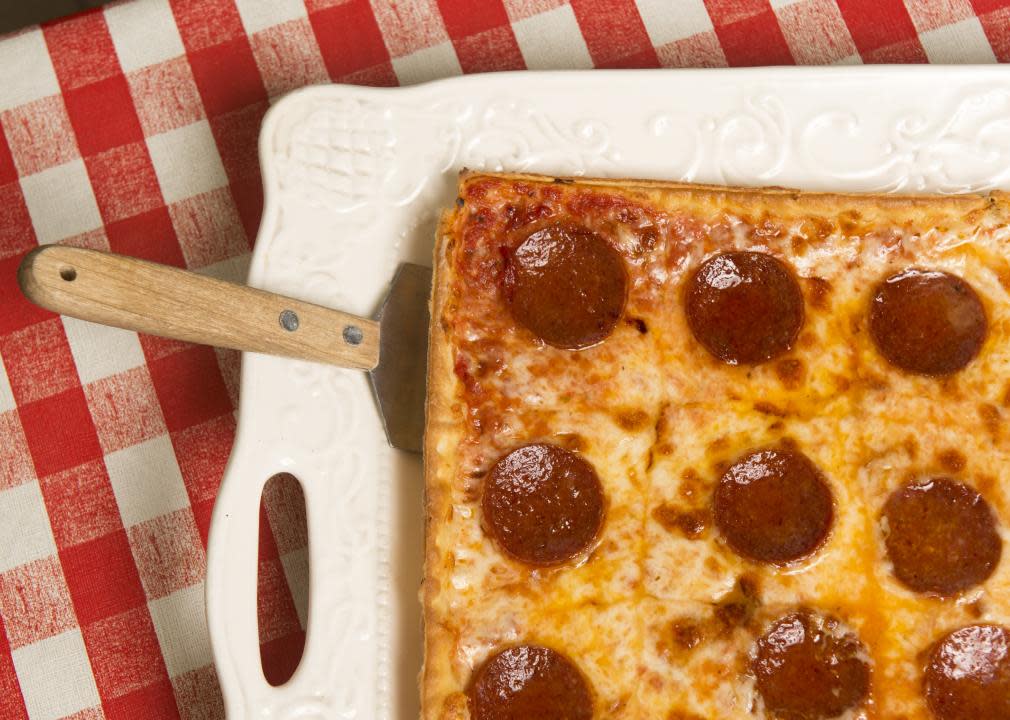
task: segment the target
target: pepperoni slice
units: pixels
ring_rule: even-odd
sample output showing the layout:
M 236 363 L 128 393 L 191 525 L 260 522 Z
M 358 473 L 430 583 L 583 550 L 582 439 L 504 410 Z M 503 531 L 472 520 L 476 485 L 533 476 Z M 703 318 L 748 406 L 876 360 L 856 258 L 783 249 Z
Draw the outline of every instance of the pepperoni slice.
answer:
M 818 720 L 836 717 L 862 703 L 869 691 L 870 669 L 864 658 L 867 654 L 864 646 L 854 634 L 845 631 L 837 619 L 800 611 L 781 618 L 758 640 L 751 667 L 757 681 L 757 687 L 768 715 L 789 720 Z
M 888 362 L 911 373 L 930 376 L 948 375 L 963 369 L 978 355 L 987 335 L 987 319 L 981 300 L 969 284 L 959 277 L 944 272 L 915 269 L 908 269 L 887 278 L 877 286 L 870 308 L 869 330 L 876 347 Z
M 785 449 L 766 449 L 753 452 L 731 466 L 721 478 L 714 495 L 714 512 L 716 525 L 732 548 L 739 554 L 757 561 L 782 564 L 797 560 L 814 552 L 825 541 L 833 521 L 833 497 L 830 489 L 818 468 L 801 452 Z
M 986 500 L 973 488 L 949 478 L 940 478 L 910 483 L 894 491 L 885 504 L 882 517 L 886 550 L 897 579 L 913 591 L 949 596 L 981 583 L 992 574 L 1001 557 L 1002 543 L 996 525 L 994 514 Z
M 756 252 L 728 252 L 709 258 L 700 266 L 689 280 L 685 298 L 687 321 L 694 336 L 713 356 L 730 365 L 761 363 L 787 352 L 796 340 L 804 320 L 804 303 L 799 283 L 788 266 L 770 255 Z
M 592 695 L 588 682 L 573 662 L 561 653 L 546 647 L 535 645 L 519 645 L 502 650 L 485 661 L 476 672 L 468 692 L 471 720 L 523 720 L 527 718 L 542 720 L 591 720 L 593 713 Z
M 563 349 L 581 349 L 597 344 L 609 336 L 623 315 L 627 294 L 627 273 L 623 258 L 607 240 L 587 228 L 569 223 L 552 223 L 533 230 L 508 257 L 504 280 L 506 295 L 514 319 L 548 344 Z
M 506 553 L 521 561 L 534 565 L 555 565 L 574 558 L 589 548 L 602 528 L 605 504 L 602 487 L 596 472 L 588 462 L 568 450 L 549 444 L 531 444 L 512 451 L 498 460 L 484 482 L 482 509 L 486 531 Z
M 968 626 L 951 632 L 936 644 L 931 652 L 924 676 L 924 693 L 931 711 L 938 720 L 1005 720 L 1010 717 L 1010 630 L 1003 626 L 984 624 Z

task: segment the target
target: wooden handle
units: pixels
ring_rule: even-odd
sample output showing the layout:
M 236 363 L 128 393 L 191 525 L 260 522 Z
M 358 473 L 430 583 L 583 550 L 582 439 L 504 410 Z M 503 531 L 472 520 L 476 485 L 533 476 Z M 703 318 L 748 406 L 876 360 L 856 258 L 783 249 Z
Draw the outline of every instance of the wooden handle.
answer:
M 376 322 L 331 309 L 163 265 L 96 250 L 52 245 L 38 248 L 27 255 L 19 268 L 19 283 L 24 294 L 35 303 L 52 311 L 93 322 L 191 342 L 328 363 L 350 368 L 373 369 L 378 362 L 379 328 Z

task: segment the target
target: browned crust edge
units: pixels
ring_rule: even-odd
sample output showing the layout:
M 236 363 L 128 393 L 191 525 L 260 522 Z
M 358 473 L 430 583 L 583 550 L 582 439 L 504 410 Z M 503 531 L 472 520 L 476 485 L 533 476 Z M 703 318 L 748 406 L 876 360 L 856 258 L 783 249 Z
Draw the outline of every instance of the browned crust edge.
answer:
M 435 720 L 439 717 L 438 694 L 441 684 L 436 679 L 449 672 L 449 660 L 452 650 L 452 635 L 436 617 L 434 603 L 442 578 L 438 570 L 442 561 L 437 545 L 437 536 L 432 525 L 436 518 L 444 516 L 449 504 L 448 489 L 440 475 L 455 464 L 453 458 L 443 457 L 438 446 L 444 435 L 442 430 L 459 424 L 460 420 L 453 415 L 452 407 L 457 388 L 450 355 L 450 342 L 441 320 L 449 291 L 450 268 L 447 254 L 458 209 L 442 211 L 437 231 L 434 252 L 428 354 L 426 416 L 424 444 L 425 542 L 424 577 L 422 591 L 422 612 L 424 632 L 422 669 L 420 674 L 421 718 Z
M 749 187 L 686 183 L 674 181 L 549 175 L 530 173 L 501 173 L 463 169 L 460 173 L 459 183 L 460 187 L 479 177 L 487 177 L 509 182 L 527 182 L 545 184 L 560 182 L 593 187 L 611 188 L 618 191 L 651 190 L 675 191 L 722 196 L 746 205 L 746 201 L 763 203 L 770 200 L 801 203 L 806 210 L 841 211 L 841 206 L 870 206 L 891 209 L 925 206 L 963 212 L 999 205 L 1010 206 L 1010 192 L 995 190 L 983 193 L 950 194 L 855 192 L 845 193 L 801 190 L 776 186 Z

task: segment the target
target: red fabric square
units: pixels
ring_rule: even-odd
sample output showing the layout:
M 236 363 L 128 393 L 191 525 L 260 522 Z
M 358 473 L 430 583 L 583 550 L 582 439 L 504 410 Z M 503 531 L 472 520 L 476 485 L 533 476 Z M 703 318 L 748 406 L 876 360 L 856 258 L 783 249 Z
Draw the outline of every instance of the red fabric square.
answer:
M 526 69 L 526 66 L 514 34 L 510 25 L 506 25 L 454 40 L 453 41 L 462 70 L 467 73 Z
M 67 470 L 52 474 L 40 480 L 40 485 L 55 540 L 58 548 L 64 549 L 114 532 L 122 528 L 122 522 L 114 495 L 103 460 L 97 459 Z
M 269 519 L 269 524 L 280 555 L 306 548 L 308 544 L 307 521 L 304 494 L 300 483 L 293 475 L 283 473 L 271 477 L 264 487 L 262 501 Z
M 145 441 L 167 432 L 155 391 L 147 367 L 142 366 L 90 383 L 84 390 L 104 453 L 108 454 Z
M 138 333 L 138 338 L 142 347 L 146 359 L 149 364 L 154 360 L 174 353 L 194 347 L 192 343 Z
M 167 677 L 157 682 L 122 696 L 102 701 L 106 720 L 136 720 L 140 718 L 147 720 L 179 720 L 180 716 L 173 695 L 171 683 Z
M 262 495 L 259 510 L 258 537 L 258 559 L 261 564 L 266 562 L 279 561 L 280 555 L 264 505 Z
M 176 702 L 182 720 L 225 720 L 224 703 L 214 665 L 208 665 L 172 678 Z
M 39 641 L 75 627 L 77 623 L 69 592 L 57 557 L 50 556 L 20 566 L 0 575 L 0 614 L 5 618 L 10 645 L 14 649 Z
M 119 63 L 103 13 L 97 9 L 42 25 L 50 56 L 61 86 L 65 90 L 79 87 L 106 79 L 120 72 Z
M 387 61 L 381 64 L 346 74 L 334 79 L 333 81 L 348 84 L 382 87 L 393 87 L 398 86 L 399 82 L 391 62 Z
M 159 642 L 147 606 L 143 605 L 126 611 L 82 626 L 82 633 L 100 696 L 106 701 L 121 696 L 149 685 L 167 679 L 167 673 L 160 649 Z
M 79 384 L 76 367 L 64 330 L 62 322 L 59 318 L 52 318 L 4 336 L 0 336 L 0 355 L 3 359 L 11 389 L 18 405 L 24 405 L 62 392 Z
M 143 140 L 143 134 L 125 77 L 119 73 L 104 80 L 65 92 L 64 98 L 70 119 L 76 134 L 81 154 L 85 156 L 93 155 L 113 147 Z
M 203 104 L 189 64 L 185 57 L 179 57 L 137 70 L 127 75 L 139 120 L 146 137 L 181 127 L 204 118 Z
M 75 159 L 78 155 L 76 140 L 62 96 L 53 95 L 3 112 L 0 118 L 9 143 L 11 153 L 21 176 L 26 176 Z
M 14 163 L 9 143 L 6 137 L 4 129 L 0 125 L 0 185 L 12 182 L 16 180 L 18 176 Z
M 17 410 L 10 410 L 0 414 L 0 438 L 3 438 L 3 450 L 0 454 L 0 491 L 28 482 L 36 477 L 30 453 Z
M 919 45 L 917 33 L 907 10 L 902 0 L 878 0 L 872 3 L 866 3 L 859 0 L 836 0 L 849 31 L 859 51 L 865 58 L 866 54 L 881 47 L 912 40 Z
M 795 64 L 774 12 L 769 7 L 766 11 L 728 25 L 716 25 L 715 30 L 730 66 L 785 65 Z
M 245 32 L 234 0 L 171 0 L 172 11 L 185 48 L 190 52 L 200 50 L 244 36 Z
M 257 613 L 258 617 L 259 639 L 262 644 L 290 634 L 298 632 L 301 628 L 291 593 L 279 558 L 259 561 L 258 576 Z
M 146 608 L 144 593 L 124 529 L 117 531 L 68 548 L 61 548 L 59 552 L 65 577 L 76 609 L 78 620 L 82 627 L 94 622 L 137 608 Z
M 211 521 L 214 503 L 214 499 L 210 499 L 193 504 L 192 510 L 197 528 L 200 535 L 201 541 L 206 549 L 208 543 L 210 523 Z
M 305 632 L 300 630 L 264 643 L 260 646 L 261 658 L 261 663 L 265 679 L 273 686 L 281 685 L 291 678 L 297 668 L 303 653 L 305 641 Z
M 214 348 L 230 402 L 233 408 L 238 408 L 241 364 L 241 355 L 239 351 L 227 348 Z
M 0 716 L 8 720 L 28 720 L 28 714 L 22 696 L 8 641 L 4 623 L 4 616 L 0 612 Z
M 172 440 L 180 471 L 192 505 L 206 500 L 214 501 L 229 457 L 234 437 L 236 424 L 233 415 L 229 413 L 174 434 Z
M 192 514 L 187 507 L 129 527 L 127 531 L 145 591 L 149 599 L 157 599 L 201 581 L 206 573 L 206 555 Z
M 4 308 L 0 315 L 0 335 L 6 334 L 44 320 L 57 317 L 56 315 L 28 301 L 22 293 L 18 284 L 17 272 L 23 258 L 23 254 L 19 254 L 0 259 L 0 308 Z
M 981 25 L 998 61 L 1002 63 L 1010 62 L 1010 6 L 979 15 Z M 975 5 L 979 4 L 976 0 Z
M 449 34 L 453 40 L 503 26 L 509 26 L 509 19 L 505 8 L 501 0 L 489 0 L 479 3 L 475 3 L 470 0 L 438 0 L 438 6 Z
M 705 5 L 713 25 L 730 24 L 738 22 L 771 9 L 769 0 L 705 0 Z
M 188 268 L 199 268 L 244 254 L 249 251 L 249 244 L 234 201 L 228 188 L 220 188 L 179 201 L 168 208 Z
M 68 237 L 59 241 L 60 245 L 109 251 L 109 242 L 104 228 L 100 227 L 77 235 Z
M 231 412 L 232 408 L 213 349 L 205 346 L 195 346 L 150 362 L 149 369 L 159 398 L 166 423 L 170 431 L 176 432 L 208 420 Z
M 102 153 L 86 158 L 85 162 L 96 200 L 104 222 L 107 224 L 148 211 L 164 204 L 159 184 L 146 143 L 138 142 L 110 149 Z
M 267 95 L 247 37 L 243 35 L 234 40 L 190 53 L 188 59 L 208 117 L 213 117 L 243 108 L 265 100 Z
M 621 59 L 635 56 L 639 66 L 658 67 L 658 59 L 634 0 L 573 0 L 571 4 L 593 61 L 598 66 L 610 66 Z
M 255 237 L 262 209 L 263 197 L 257 149 L 259 132 L 263 117 L 269 106 L 265 102 L 209 120 L 211 129 L 225 170 L 229 180 L 231 193 L 250 242 Z
M 19 413 L 38 476 L 43 478 L 49 475 L 101 457 L 101 449 L 82 389 L 75 387 L 62 393 L 19 407 Z
M 265 29 L 250 38 L 252 50 L 268 93 L 271 97 L 308 85 L 325 83 L 330 80 L 308 18 L 300 18 Z
M 1003 9 L 1010 8 L 1010 0 L 971 0 L 971 4 L 978 16 L 986 13 L 997 11 Z
M 377 23 L 367 0 L 350 0 L 345 3 L 309 13 L 309 17 L 330 77 L 335 80 L 350 73 L 389 61 L 390 57 Z
M 917 38 L 883 46 L 861 54 L 865 63 L 872 64 L 895 64 L 918 63 L 928 63 L 928 58 L 920 42 Z
M 20 256 L 34 247 L 37 243 L 30 215 L 19 183 L 15 182 L 0 186 L 0 258 L 15 256 Z
M 111 250 L 116 252 L 178 267 L 185 267 L 185 262 L 175 234 L 167 208 L 162 205 L 151 210 L 107 225 L 106 230 Z

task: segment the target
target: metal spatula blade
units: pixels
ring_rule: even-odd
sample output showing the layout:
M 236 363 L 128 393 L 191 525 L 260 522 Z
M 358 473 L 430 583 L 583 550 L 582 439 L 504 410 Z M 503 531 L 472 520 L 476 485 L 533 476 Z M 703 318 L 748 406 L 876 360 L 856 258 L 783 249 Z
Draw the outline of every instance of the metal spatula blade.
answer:
M 325 363 L 368 371 L 390 445 L 407 451 L 421 452 L 424 427 L 429 297 L 433 272 L 417 264 L 401 264 L 376 321 L 269 292 L 129 257 L 87 249 L 50 245 L 28 252 L 19 269 L 19 280 L 23 293 L 37 305 L 72 317 L 179 340 Z
M 432 269 L 415 264 L 405 263 L 400 265 L 392 281 L 390 291 L 376 318 L 380 324 L 379 343 L 379 363 L 369 374 L 389 444 L 394 447 L 411 452 L 421 453 L 425 424 L 425 410 L 429 316 L 429 301 L 432 283 Z

